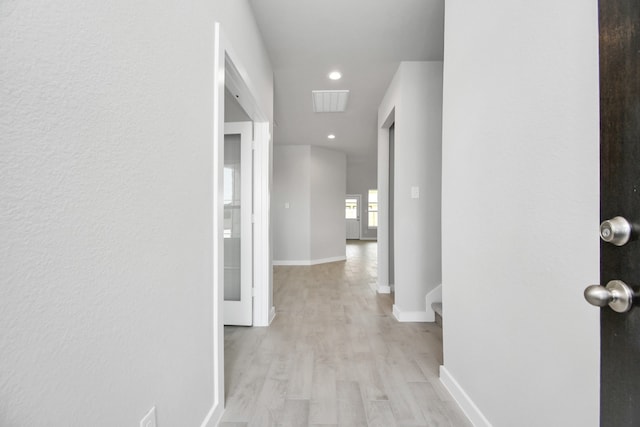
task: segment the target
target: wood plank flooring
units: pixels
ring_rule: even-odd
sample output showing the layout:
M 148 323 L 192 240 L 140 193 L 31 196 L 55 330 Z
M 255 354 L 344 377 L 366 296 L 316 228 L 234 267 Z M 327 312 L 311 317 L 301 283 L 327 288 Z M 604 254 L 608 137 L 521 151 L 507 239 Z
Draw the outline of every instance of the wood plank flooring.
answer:
M 350 241 L 347 246 L 347 261 L 307 267 L 274 267 L 274 303 L 277 313 L 272 325 L 266 328 L 225 327 L 225 371 L 226 407 L 220 427 L 277 426 L 323 426 L 374 427 L 435 426 L 463 427 L 472 426 L 438 380 L 438 367 L 442 362 L 442 330 L 434 323 L 398 323 L 391 314 L 392 296 L 376 294 L 374 287 L 376 280 L 376 242 Z

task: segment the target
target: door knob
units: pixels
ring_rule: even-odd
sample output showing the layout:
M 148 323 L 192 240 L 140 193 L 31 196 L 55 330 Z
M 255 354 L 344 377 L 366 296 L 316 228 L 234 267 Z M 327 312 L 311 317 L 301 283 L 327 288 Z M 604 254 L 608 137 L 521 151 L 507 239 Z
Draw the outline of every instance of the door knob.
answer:
M 623 217 L 617 216 L 613 218 L 602 222 L 600 226 L 600 235 L 602 240 L 606 242 L 611 243 L 617 246 L 623 246 L 631 239 L 632 229 L 631 224 Z
M 607 305 L 615 311 L 621 313 L 629 311 L 632 306 L 634 296 L 634 292 L 625 282 L 618 280 L 612 280 L 604 287 L 600 285 L 592 285 L 587 287 L 584 292 L 584 296 L 587 301 L 594 306 L 603 307 Z

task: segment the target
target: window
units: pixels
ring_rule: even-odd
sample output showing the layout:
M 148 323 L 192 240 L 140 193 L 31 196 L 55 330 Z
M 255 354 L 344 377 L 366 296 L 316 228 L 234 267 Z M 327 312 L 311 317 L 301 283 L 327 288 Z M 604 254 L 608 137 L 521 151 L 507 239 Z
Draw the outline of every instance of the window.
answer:
M 368 191 L 368 228 L 378 228 L 378 189 L 373 189 Z

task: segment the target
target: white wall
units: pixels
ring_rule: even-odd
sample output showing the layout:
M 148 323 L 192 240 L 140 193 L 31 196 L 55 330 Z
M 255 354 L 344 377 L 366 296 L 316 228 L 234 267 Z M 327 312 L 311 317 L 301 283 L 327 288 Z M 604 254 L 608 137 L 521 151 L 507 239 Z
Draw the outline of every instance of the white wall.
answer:
M 311 151 L 310 171 L 311 177 L 310 184 L 311 206 L 310 218 L 311 238 L 311 260 L 332 260 L 336 258 L 344 258 L 346 253 L 345 218 L 346 172 L 346 157 L 345 153 L 312 146 Z
M 282 146 L 274 145 L 273 166 L 272 220 L 274 248 L 273 255 L 275 260 L 297 261 L 304 262 L 311 259 L 311 240 L 310 217 L 311 213 L 310 180 L 311 146 Z
M 598 426 L 599 327 L 597 310 L 587 304 L 581 295 L 586 286 L 599 280 L 598 223 L 599 219 L 598 82 L 597 2 L 593 0 L 518 2 L 507 0 L 476 2 L 449 0 L 446 7 L 443 143 L 443 253 L 444 363 L 442 376 L 479 425 L 510 426 Z
M 346 242 L 345 235 L 344 202 L 346 191 L 346 157 L 344 153 L 311 146 L 297 146 L 275 145 L 274 153 L 272 212 L 274 247 L 274 264 L 308 265 L 345 259 Z
M 225 123 L 234 122 L 238 122 L 251 121 L 252 119 L 247 114 L 243 108 L 238 102 L 234 96 L 228 89 L 225 89 L 224 110 L 224 115 Z
M 136 425 L 153 404 L 157 407 L 158 425 L 200 425 L 214 405 L 213 354 L 212 212 L 213 22 L 221 21 L 228 40 L 251 71 L 249 75 L 265 112 L 272 118 L 272 72 L 247 1 L 184 2 L 164 0 L 153 3 L 68 1 L 59 3 L 37 1 L 0 3 L 0 176 L 1 188 L 0 245 L 2 293 L 0 300 L 0 349 L 0 426 Z
M 379 290 L 384 291 L 388 283 L 388 172 L 389 168 L 388 133 L 389 117 L 395 115 L 395 197 L 394 216 L 395 300 L 394 313 L 401 321 L 433 320 L 433 312 L 425 303 L 425 295 L 441 284 L 441 139 L 442 107 L 442 62 L 402 62 L 380 106 L 378 113 L 379 136 L 378 167 L 378 183 L 381 194 L 380 221 L 378 240 Z M 419 187 L 419 197 L 414 199 L 411 195 L 411 187 Z
M 361 220 L 361 238 L 375 240 L 377 237 L 377 228 L 369 228 L 368 223 L 368 191 L 371 189 L 377 189 L 377 158 L 371 161 L 347 163 L 347 194 L 358 194 L 362 195 L 362 199 L 360 216 Z

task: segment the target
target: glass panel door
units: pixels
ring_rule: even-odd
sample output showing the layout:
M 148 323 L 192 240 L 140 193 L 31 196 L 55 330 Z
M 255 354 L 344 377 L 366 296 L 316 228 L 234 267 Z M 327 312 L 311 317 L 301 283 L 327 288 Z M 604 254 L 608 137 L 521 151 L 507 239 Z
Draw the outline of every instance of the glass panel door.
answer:
M 252 294 L 253 280 L 253 253 L 252 218 L 253 209 L 252 196 L 252 122 L 234 122 L 225 124 L 224 155 L 224 174 L 223 178 L 224 196 L 224 228 L 223 232 L 224 242 L 224 294 L 223 315 L 224 325 L 240 325 L 247 326 L 252 325 L 253 317 L 253 298 Z
M 241 139 L 239 134 L 227 134 L 224 139 L 224 261 L 224 299 L 228 301 L 240 301 L 241 297 L 242 262 L 241 251 L 241 235 L 242 231 L 241 220 L 242 207 L 241 198 L 242 193 L 241 178 L 242 167 L 241 158 Z
M 358 199 L 356 198 L 349 198 L 348 196 L 345 200 L 345 218 L 348 219 L 358 219 Z
M 360 201 L 361 195 L 347 195 L 345 199 L 345 208 L 346 230 L 346 239 L 360 239 Z

